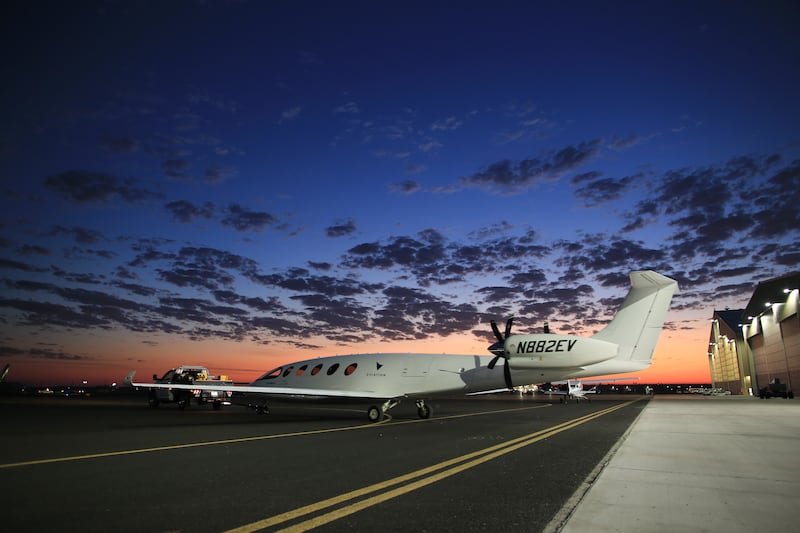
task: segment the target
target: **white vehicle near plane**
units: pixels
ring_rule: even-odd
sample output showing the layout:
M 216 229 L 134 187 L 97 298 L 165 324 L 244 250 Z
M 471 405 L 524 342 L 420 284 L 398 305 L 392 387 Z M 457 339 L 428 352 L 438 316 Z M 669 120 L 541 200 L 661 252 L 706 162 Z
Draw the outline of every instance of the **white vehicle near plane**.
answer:
M 168 388 L 156 387 L 150 389 L 148 399 L 150 407 L 157 407 L 162 403 L 177 403 L 180 409 L 186 409 L 194 399 L 199 404 L 212 403 L 213 409 L 218 410 L 224 405 L 230 405 L 230 389 L 224 390 L 194 387 L 190 389 L 174 386 L 178 384 L 226 386 L 234 385 L 232 381 L 228 380 L 226 376 L 212 376 L 207 368 L 202 366 L 184 365 L 168 370 L 160 379 L 157 374 L 153 374 L 153 382 L 159 384 L 169 384 Z
M 350 401 L 369 404 L 367 415 L 370 421 L 380 421 L 384 414 L 403 400 L 415 400 L 420 418 L 429 418 L 433 413 L 428 401 L 436 397 L 510 390 L 517 384 L 529 384 L 642 371 L 649 366 L 673 295 L 678 288 L 677 282 L 652 270 L 631 272 L 629 292 L 611 322 L 591 337 L 546 333 L 511 335 L 512 318 L 507 321 L 504 334 L 492 320 L 491 325 L 498 341 L 488 348 L 494 356 L 405 353 L 380 353 L 332 356 L 299 361 L 279 366 L 249 384 L 219 387 L 199 384 L 162 384 L 133 382 L 134 370 L 125 378 L 125 382 L 136 387 L 233 391 L 232 403 L 245 405 L 263 413 L 269 412 L 268 402 L 273 399 L 307 401 Z

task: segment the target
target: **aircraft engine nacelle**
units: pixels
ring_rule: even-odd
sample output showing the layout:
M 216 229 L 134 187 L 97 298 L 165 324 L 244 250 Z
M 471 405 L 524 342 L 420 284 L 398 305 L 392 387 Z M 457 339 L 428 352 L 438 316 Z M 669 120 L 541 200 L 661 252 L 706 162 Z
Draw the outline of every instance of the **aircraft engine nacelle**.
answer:
M 505 340 L 504 347 L 510 368 L 517 369 L 558 368 L 583 366 L 597 363 L 616 357 L 618 350 L 618 344 L 585 337 L 554 334 L 531 334 L 529 335 L 512 335 Z

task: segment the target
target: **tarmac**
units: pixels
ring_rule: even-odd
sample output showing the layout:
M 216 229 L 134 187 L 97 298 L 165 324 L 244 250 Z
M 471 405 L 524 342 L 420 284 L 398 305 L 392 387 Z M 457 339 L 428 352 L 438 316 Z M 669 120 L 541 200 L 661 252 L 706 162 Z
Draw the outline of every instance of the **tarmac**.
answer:
M 737 396 L 713 397 L 681 396 L 658 396 L 650 402 L 625 434 L 545 530 L 549 532 L 651 532 L 694 531 L 727 532 L 774 530 L 796 530 L 800 517 L 798 498 L 800 491 L 800 404 L 795 400 L 773 399 L 766 400 Z

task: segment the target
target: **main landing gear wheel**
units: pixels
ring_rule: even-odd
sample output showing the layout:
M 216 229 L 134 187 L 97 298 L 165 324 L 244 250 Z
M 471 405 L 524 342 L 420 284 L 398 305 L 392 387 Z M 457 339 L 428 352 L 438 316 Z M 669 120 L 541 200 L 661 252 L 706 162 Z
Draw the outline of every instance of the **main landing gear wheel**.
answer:
M 382 409 L 378 407 L 373 405 L 368 408 L 367 415 L 370 422 L 375 422 L 379 421 L 383 418 L 383 414 Z
M 431 417 L 432 413 L 432 408 L 423 400 L 419 400 L 416 402 L 418 410 L 418 416 L 422 419 L 427 419 Z

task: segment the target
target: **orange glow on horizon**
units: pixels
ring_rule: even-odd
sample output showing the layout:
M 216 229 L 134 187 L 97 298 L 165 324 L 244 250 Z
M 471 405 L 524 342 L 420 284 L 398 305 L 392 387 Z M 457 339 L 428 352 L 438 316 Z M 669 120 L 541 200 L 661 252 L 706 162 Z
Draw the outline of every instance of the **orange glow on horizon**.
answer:
M 469 334 L 417 341 L 393 342 L 369 341 L 357 346 L 335 346 L 312 350 L 280 343 L 261 345 L 247 342 L 233 343 L 228 341 L 210 342 L 198 342 L 166 336 L 156 339 L 133 334 L 114 336 L 99 336 L 82 338 L 71 347 L 68 341 L 63 343 L 63 352 L 82 354 L 80 359 L 13 357 L 0 361 L 0 365 L 12 364 L 6 381 L 37 385 L 79 385 L 85 380 L 89 386 L 116 383 L 121 384 L 128 371 L 136 370 L 138 380 L 149 380 L 154 373 L 160 375 L 170 368 L 183 364 L 194 364 L 207 366 L 213 374 L 224 374 L 238 382 L 250 382 L 274 367 L 294 361 L 326 356 L 359 353 L 398 353 L 469 354 L 488 355 L 486 349 L 491 340 L 480 340 Z M 706 354 L 707 330 L 697 328 L 678 331 L 664 330 L 657 347 L 651 367 L 635 374 L 641 383 L 711 383 Z

